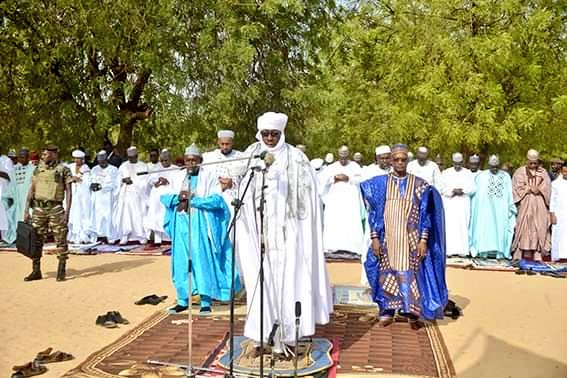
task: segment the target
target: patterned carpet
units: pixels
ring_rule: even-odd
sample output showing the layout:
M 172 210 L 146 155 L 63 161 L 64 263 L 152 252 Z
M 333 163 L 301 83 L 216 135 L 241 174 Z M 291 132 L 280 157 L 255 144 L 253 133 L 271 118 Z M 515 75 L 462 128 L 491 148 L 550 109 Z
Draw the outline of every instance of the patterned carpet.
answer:
M 391 374 L 425 377 L 455 377 L 454 369 L 441 335 L 435 323 L 426 323 L 425 327 L 416 332 L 412 330 L 407 323 L 399 322 L 384 329 L 368 318 L 370 313 L 353 307 L 337 306 L 331 322 L 327 325 L 317 327 L 316 337 L 339 341 L 339 364 L 336 373 L 358 373 L 374 377 Z M 169 315 L 163 312 L 158 312 L 115 342 L 92 355 L 78 367 L 67 373 L 64 377 L 76 377 L 80 378 L 129 376 L 134 377 L 150 376 L 167 377 L 179 376 L 180 371 L 172 367 L 159 369 L 146 366 L 147 359 L 185 365 L 188 360 L 188 338 L 187 315 Z M 195 318 L 193 330 L 193 364 L 200 366 L 211 366 L 226 345 L 229 323 L 227 317 Z M 243 323 L 244 319 L 238 317 L 236 334 L 242 334 Z

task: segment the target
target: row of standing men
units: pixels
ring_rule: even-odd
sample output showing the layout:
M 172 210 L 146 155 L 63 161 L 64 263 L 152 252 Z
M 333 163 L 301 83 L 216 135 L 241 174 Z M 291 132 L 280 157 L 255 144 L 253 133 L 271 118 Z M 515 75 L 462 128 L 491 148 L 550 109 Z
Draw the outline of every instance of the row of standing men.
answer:
M 567 259 L 567 171 L 563 162 L 555 168 L 553 183 L 548 172 L 541 166 L 539 154 L 536 150 L 528 150 L 526 164 L 515 171 L 511 178 L 507 171 L 502 170 L 498 156 L 493 155 L 488 158 L 488 169 L 480 170 L 480 159 L 477 154 L 469 157 L 469 169 L 464 167 L 464 156 L 460 153 L 453 153 L 451 167 L 441 171 L 437 163 L 428 159 L 428 148 L 420 147 L 416 154 L 417 159 L 409 161 L 408 172 L 425 180 L 436 188 L 442 196 L 446 223 L 447 256 L 492 257 L 502 259 L 521 259 L 526 257 L 540 260 L 551 253 L 552 260 Z M 350 159 L 348 147 L 342 146 L 338 151 L 339 161 L 327 165 L 323 159 L 312 159 L 312 165 L 318 173 L 320 193 L 324 207 L 324 244 L 327 254 L 346 251 L 364 255 L 368 249 L 368 231 L 366 207 L 360 194 L 359 184 L 365 180 L 392 172 L 390 146 L 376 147 L 376 162 L 365 167 Z

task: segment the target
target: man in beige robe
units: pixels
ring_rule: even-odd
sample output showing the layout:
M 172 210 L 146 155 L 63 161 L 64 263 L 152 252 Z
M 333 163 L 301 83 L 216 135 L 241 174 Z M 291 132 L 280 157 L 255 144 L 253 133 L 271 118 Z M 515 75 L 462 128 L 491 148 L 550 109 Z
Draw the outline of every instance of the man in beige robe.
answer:
M 518 207 L 518 213 L 516 227 L 516 233 L 512 245 L 513 259 L 518 260 L 530 255 L 537 261 L 542 261 L 542 255 L 548 255 L 550 250 L 550 234 L 549 229 L 550 223 L 549 206 L 551 194 L 551 181 L 545 169 L 539 167 L 539 153 L 535 150 L 529 150 L 527 156 L 527 164 L 517 169 L 514 174 L 512 179 L 514 201 Z

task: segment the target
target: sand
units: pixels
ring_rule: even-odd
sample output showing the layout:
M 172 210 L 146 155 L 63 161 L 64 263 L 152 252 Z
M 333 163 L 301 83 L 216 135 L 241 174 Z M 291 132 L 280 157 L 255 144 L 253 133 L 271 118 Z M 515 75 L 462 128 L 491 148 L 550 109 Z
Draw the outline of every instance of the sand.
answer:
M 50 347 L 73 354 L 77 358 L 72 361 L 48 365 L 49 371 L 41 377 L 58 377 L 77 365 L 89 355 L 107 345 L 159 309 L 167 307 L 173 302 L 174 294 L 169 278 L 170 261 L 169 257 L 150 257 L 110 255 L 72 256 L 68 262 L 69 281 L 60 283 L 55 281 L 57 259 L 52 255 L 42 258 L 44 280 L 26 283 L 21 279 L 30 272 L 31 262 L 17 253 L 0 253 L 0 297 L 2 301 L 0 316 L 0 377 L 9 377 L 12 365 L 29 362 L 38 351 Z M 447 274 L 451 297 L 464 309 L 465 316 L 457 321 L 447 320 L 440 322 L 440 327 L 459 377 L 567 377 L 567 280 L 538 276 L 520 276 L 506 272 L 485 272 L 448 269 Z M 360 264 L 328 264 L 333 283 L 357 283 L 360 276 Z M 106 329 L 95 325 L 96 316 L 116 309 L 132 323 L 116 329 Z M 170 296 L 166 303 L 159 306 L 135 306 L 134 301 L 151 293 Z

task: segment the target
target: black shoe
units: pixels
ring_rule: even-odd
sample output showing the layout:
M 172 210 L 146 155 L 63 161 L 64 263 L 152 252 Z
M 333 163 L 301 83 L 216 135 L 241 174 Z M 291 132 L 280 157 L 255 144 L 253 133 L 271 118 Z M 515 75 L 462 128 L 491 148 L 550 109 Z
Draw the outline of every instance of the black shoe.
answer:
M 169 308 L 168 311 L 171 314 L 176 314 L 184 311 L 188 309 L 188 306 L 182 306 L 177 304 L 173 307 Z
M 98 325 L 102 326 L 106 328 L 117 328 L 117 326 L 116 322 L 108 317 L 108 314 L 104 315 L 99 315 L 96 320 L 96 325 Z
M 119 312 L 115 311 L 111 311 L 106 314 L 108 319 L 113 321 L 117 324 L 129 324 L 129 322 L 127 319 L 123 318 Z
M 146 304 L 157 305 L 162 302 L 168 298 L 167 296 L 158 296 L 154 294 L 143 297 L 142 299 L 141 299 L 135 302 L 136 305 L 142 305 Z
M 32 262 L 32 271 L 28 276 L 24 278 L 24 281 L 31 281 L 38 280 L 42 279 L 42 276 L 40 268 L 40 259 L 33 259 Z
M 65 273 L 66 267 L 66 261 L 67 257 L 65 256 L 60 256 L 58 257 L 59 261 L 58 267 L 56 280 L 59 281 L 65 281 L 66 277 L 66 271 Z

